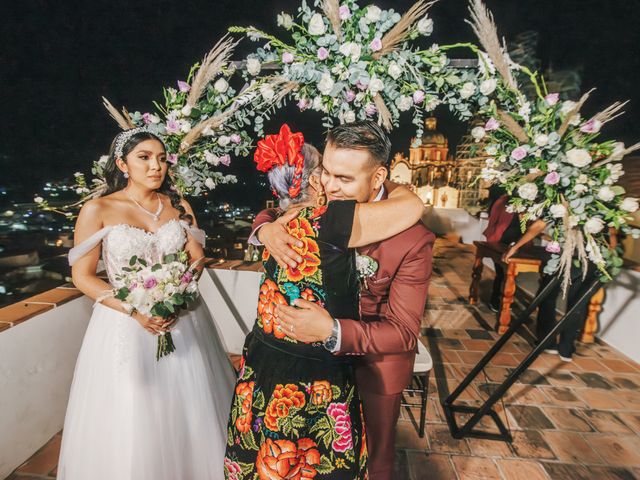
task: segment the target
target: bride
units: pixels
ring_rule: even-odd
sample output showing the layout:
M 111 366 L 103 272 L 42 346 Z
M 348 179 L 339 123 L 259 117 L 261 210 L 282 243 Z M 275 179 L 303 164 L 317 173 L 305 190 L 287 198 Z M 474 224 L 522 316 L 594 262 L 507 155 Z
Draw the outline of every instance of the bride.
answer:
M 128 311 L 121 301 L 104 294 L 119 285 L 117 278 L 134 254 L 152 263 L 168 253 L 186 249 L 192 262 L 203 256 L 204 232 L 197 229 L 191 206 L 172 190 L 164 143 L 142 127 L 121 132 L 114 140 L 105 172 L 108 189 L 104 195 L 84 205 L 77 220 L 74 247 L 69 254 L 74 284 L 87 296 L 97 301 L 77 361 L 64 427 L 58 474 L 61 480 L 196 480 L 218 480 L 225 450 L 227 418 L 235 377 L 207 309 L 202 303 L 181 315 L 173 322 Z M 156 362 L 157 335 L 171 330 L 176 351 Z M 101 253 L 108 277 L 109 284 L 95 274 Z

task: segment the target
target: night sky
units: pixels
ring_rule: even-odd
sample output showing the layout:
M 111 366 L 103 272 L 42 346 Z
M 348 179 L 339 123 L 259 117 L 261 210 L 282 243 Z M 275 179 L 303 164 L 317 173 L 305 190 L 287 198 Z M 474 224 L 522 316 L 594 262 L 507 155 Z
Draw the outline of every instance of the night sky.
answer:
M 176 79 L 184 79 L 190 66 L 201 58 L 231 25 L 254 25 L 280 35 L 287 33 L 276 27 L 276 15 L 281 11 L 295 12 L 298 1 L 200 0 L 183 1 L 147 0 L 74 1 L 23 0 L 4 3 L 0 56 L 0 96 L 4 121 L 0 133 L 0 186 L 10 184 L 21 186 L 27 199 L 47 180 L 65 177 L 78 170 L 88 172 L 92 161 L 105 152 L 118 129 L 101 105 L 101 96 L 107 96 L 116 106 L 125 105 L 132 111 L 152 109 L 152 100 L 161 99 L 162 86 L 175 86 Z M 558 69 L 579 67 L 582 74 L 582 89 L 598 88 L 585 110 L 588 115 L 616 100 L 631 99 L 626 115 L 605 127 L 605 135 L 630 143 L 640 140 L 640 94 L 640 2 L 631 0 L 488 0 L 488 6 L 494 12 L 500 33 L 508 39 L 527 29 L 540 32 L 539 56 L 545 65 Z M 441 44 L 475 40 L 469 26 L 462 20 L 467 17 L 466 0 L 442 0 L 430 12 L 435 21 L 434 41 Z M 304 132 L 306 138 L 321 146 L 323 131 L 318 116 L 307 113 L 300 115 L 290 108 L 279 113 L 272 125 L 273 130 L 283 121 Z M 215 197 L 227 196 L 232 200 L 245 193 L 255 178 L 250 159 L 236 159 L 233 167 L 249 184 L 221 191 Z M 441 127 L 454 145 L 465 127 L 441 111 Z M 407 151 L 412 129 L 408 119 L 393 135 L 394 151 Z M 378 6 L 404 12 L 412 1 L 375 1 Z M 245 40 L 236 52 L 238 60 L 257 45 Z

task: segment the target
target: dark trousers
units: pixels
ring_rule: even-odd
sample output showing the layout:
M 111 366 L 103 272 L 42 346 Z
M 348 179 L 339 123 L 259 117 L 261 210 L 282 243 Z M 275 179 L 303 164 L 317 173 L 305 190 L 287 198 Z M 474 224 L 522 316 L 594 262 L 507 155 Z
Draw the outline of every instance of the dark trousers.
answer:
M 384 395 L 365 391 L 361 391 L 360 396 L 362 400 L 366 431 L 368 454 L 368 472 L 370 480 L 395 480 L 395 446 L 396 426 L 400 412 L 401 394 Z
M 490 302 L 490 305 L 493 305 L 499 308 L 501 307 L 501 300 L 505 275 L 505 270 L 502 265 L 494 262 L 495 274 Z
M 570 358 L 575 351 L 575 343 L 586 318 L 589 302 L 587 301 L 567 320 L 559 333 L 558 351 L 561 356 Z M 540 341 L 545 338 L 554 327 L 556 320 L 556 304 L 562 288 L 561 282 L 539 306 L 537 320 L 537 336 Z M 595 278 L 595 267 L 590 263 L 586 276 L 583 280 L 583 270 L 573 264 L 571 270 L 571 282 L 567 294 L 567 311 L 574 306 L 582 293 L 583 288 Z M 553 275 L 543 275 L 538 293 L 552 280 Z M 549 345 L 554 346 L 555 342 Z

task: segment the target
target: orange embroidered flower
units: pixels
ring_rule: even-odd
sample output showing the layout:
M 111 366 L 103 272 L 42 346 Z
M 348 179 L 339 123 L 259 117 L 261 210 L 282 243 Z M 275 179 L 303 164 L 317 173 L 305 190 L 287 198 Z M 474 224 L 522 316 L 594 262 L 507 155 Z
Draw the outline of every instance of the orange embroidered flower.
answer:
M 235 392 L 237 396 L 242 402 L 241 409 L 242 412 L 236 420 L 235 425 L 238 431 L 242 433 L 248 432 L 251 428 L 252 415 L 253 391 L 255 382 L 251 381 L 252 382 L 245 382 L 239 383 L 236 387 Z
M 330 402 L 332 399 L 332 391 L 330 383 L 327 381 L 323 380 L 321 381 L 315 381 L 311 387 L 311 402 L 315 405 L 321 405 Z
M 297 386 L 292 384 L 288 384 L 285 386 L 281 385 L 277 385 L 275 389 L 271 400 L 265 412 L 264 422 L 266 427 L 273 431 L 280 431 L 277 422 L 278 418 L 288 417 L 290 408 L 303 408 L 306 403 L 305 397 L 303 392 L 299 391 Z
M 257 456 L 256 467 L 260 480 L 312 480 L 317 474 L 317 470 L 313 467 L 320 464 L 320 454 L 315 443 L 310 438 L 301 438 L 295 443 L 289 440 L 275 440 L 267 439 L 261 446 Z
M 317 271 L 320 264 L 320 260 L 319 255 L 320 251 L 316 241 L 308 237 L 313 237 L 315 233 L 309 221 L 305 218 L 296 218 L 289 222 L 287 229 L 290 235 L 298 239 L 303 243 L 302 247 L 293 246 L 294 250 L 302 257 L 302 261 L 294 268 L 288 267 L 286 271 L 289 280 L 295 282 L 302 280 L 305 277 L 314 275 Z
M 323 205 L 315 208 L 313 210 L 310 218 L 314 219 L 321 216 L 322 215 L 326 212 L 328 207 L 327 205 Z
M 300 294 L 301 298 L 310 302 L 314 302 L 314 303 L 318 301 L 314 293 L 310 288 L 305 288 Z
M 262 257 L 262 261 L 265 262 L 270 258 L 270 254 L 268 250 L 266 248 L 263 250 Z
M 264 332 L 268 334 L 274 334 L 276 338 L 282 339 L 286 336 L 280 327 L 279 323 L 275 315 L 275 311 L 276 305 L 287 305 L 287 300 L 280 292 L 276 283 L 269 279 L 266 279 L 260 288 L 258 306 L 258 317 L 261 319 Z

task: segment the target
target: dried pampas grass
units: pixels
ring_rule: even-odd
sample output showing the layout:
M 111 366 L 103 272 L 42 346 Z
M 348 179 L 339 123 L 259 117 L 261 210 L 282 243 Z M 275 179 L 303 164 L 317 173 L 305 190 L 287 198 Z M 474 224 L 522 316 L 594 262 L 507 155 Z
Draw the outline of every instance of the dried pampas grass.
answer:
M 378 59 L 387 54 L 393 51 L 406 39 L 408 34 L 416 21 L 427 13 L 426 12 L 439 0 L 434 0 L 427 3 L 425 0 L 419 0 L 403 15 L 398 23 L 390 30 L 385 34 L 381 40 L 382 45 L 382 49 L 373 54 L 373 59 Z

